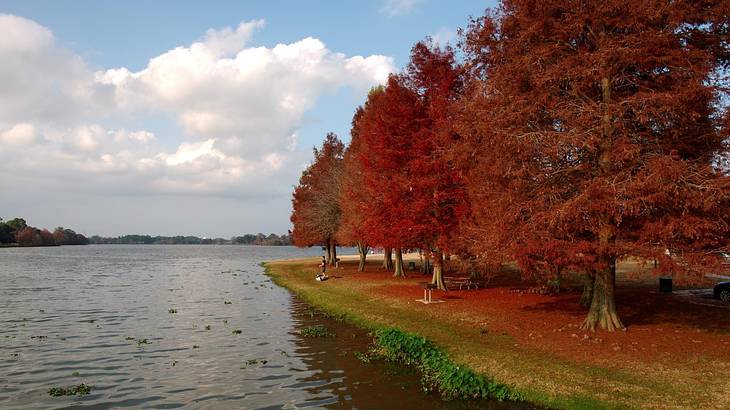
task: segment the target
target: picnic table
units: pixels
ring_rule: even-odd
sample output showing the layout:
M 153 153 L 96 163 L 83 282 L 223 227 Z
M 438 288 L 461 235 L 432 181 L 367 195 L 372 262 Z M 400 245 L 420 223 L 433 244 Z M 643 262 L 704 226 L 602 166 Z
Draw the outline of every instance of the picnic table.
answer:
M 469 277 L 459 277 L 450 276 L 446 277 L 443 277 L 448 286 L 458 286 L 461 291 L 464 286 L 468 291 L 473 286 L 475 290 L 479 288 L 480 282 Z

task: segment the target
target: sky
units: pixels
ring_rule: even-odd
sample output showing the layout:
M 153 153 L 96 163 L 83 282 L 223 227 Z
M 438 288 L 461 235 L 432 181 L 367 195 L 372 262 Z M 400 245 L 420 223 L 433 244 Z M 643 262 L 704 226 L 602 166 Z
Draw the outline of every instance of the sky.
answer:
M 383 0 L 367 1 L 221 1 L 211 2 L 165 1 L 58 1 L 0 0 L 0 218 L 24 217 L 30 224 L 41 228 L 68 227 L 89 235 L 115 236 L 124 234 L 185 235 L 226 238 L 245 233 L 283 233 L 290 229 L 291 192 L 312 156 L 312 150 L 330 130 L 347 142 L 352 114 L 370 89 L 407 64 L 411 45 L 429 35 L 439 44 L 456 44 L 457 29 L 495 3 L 491 1 Z

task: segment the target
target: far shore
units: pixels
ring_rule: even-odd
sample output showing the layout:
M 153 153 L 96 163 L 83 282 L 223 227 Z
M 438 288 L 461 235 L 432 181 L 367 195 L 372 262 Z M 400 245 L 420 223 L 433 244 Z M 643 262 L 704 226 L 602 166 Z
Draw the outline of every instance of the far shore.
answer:
M 566 283 L 566 288 L 556 295 L 545 295 L 531 292 L 531 284 L 522 280 L 516 268 L 510 268 L 483 289 L 436 291 L 434 297 L 445 302 L 426 305 L 415 301 L 424 297 L 422 284 L 431 278 L 407 269 L 407 278 L 396 278 L 382 268 L 382 255 L 369 255 L 365 272 L 357 272 L 358 255 L 341 256 L 340 267 L 327 269 L 330 280 L 319 282 L 314 280 L 320 259 L 312 258 L 272 261 L 263 265 L 273 280 L 323 311 L 340 316 L 366 329 L 393 327 L 425 337 L 444 349 L 451 359 L 520 393 L 530 403 L 555 408 L 722 408 L 727 406 L 730 387 L 730 307 L 691 297 L 694 287 L 712 287 L 712 280 L 669 294 L 658 293 L 657 277 L 644 275 L 636 261 L 625 261 L 618 266 L 617 299 L 619 312 L 628 327 L 627 331 L 590 333 L 579 329 L 587 311 L 579 305 L 580 283 Z M 404 265 L 419 259 L 416 254 L 404 256 Z

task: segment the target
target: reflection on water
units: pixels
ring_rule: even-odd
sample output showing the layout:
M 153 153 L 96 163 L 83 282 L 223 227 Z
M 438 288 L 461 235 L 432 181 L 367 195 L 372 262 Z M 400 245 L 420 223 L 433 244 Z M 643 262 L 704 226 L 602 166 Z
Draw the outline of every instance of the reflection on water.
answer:
M 311 314 L 311 310 L 263 275 L 260 261 L 318 254 L 318 249 L 304 250 L 280 247 L 204 246 L 108 246 L 0 249 L 0 408 L 21 409 L 90 407 L 95 408 L 137 407 L 172 408 L 289 408 L 312 407 L 373 408 L 383 404 L 427 408 L 484 408 L 485 403 L 442 402 L 438 398 L 422 395 L 417 374 L 387 364 L 362 364 L 352 352 L 365 350 L 370 339 L 358 329 Z M 75 385 L 81 382 L 94 386 L 90 395 L 82 397 L 50 397 L 47 392 L 50 387 Z M 323 324 L 337 334 L 331 338 L 302 338 L 297 331 L 312 324 Z

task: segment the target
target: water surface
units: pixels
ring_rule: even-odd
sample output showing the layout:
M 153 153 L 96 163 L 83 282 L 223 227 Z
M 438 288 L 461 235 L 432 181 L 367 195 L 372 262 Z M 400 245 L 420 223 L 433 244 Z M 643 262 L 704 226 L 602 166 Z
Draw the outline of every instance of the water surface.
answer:
M 393 408 L 466 408 L 503 407 L 495 403 L 445 402 L 422 393 L 417 374 L 397 366 L 380 363 L 365 365 L 353 353 L 366 350 L 370 337 L 358 329 L 323 317 L 266 278 L 258 264 L 266 260 L 319 255 L 319 249 L 299 249 L 286 247 L 123 245 L 0 249 L 0 408 L 11 409 L 148 407 L 153 408 Z M 81 397 L 52 397 L 47 394 L 50 387 L 75 385 L 83 382 L 94 387 L 90 395 Z M 323 324 L 337 336 L 323 339 L 304 338 L 300 334 L 302 327 Z

